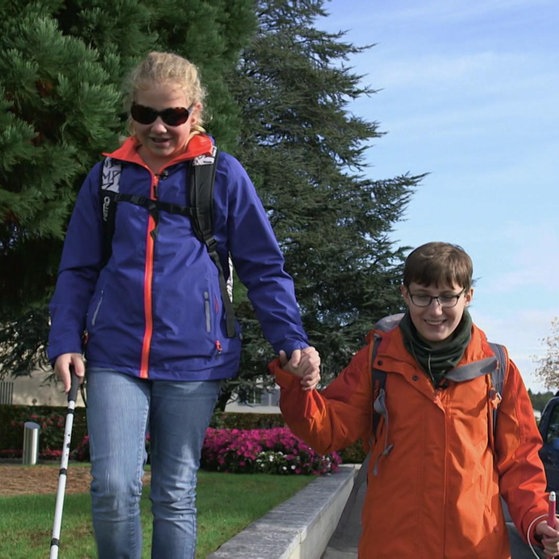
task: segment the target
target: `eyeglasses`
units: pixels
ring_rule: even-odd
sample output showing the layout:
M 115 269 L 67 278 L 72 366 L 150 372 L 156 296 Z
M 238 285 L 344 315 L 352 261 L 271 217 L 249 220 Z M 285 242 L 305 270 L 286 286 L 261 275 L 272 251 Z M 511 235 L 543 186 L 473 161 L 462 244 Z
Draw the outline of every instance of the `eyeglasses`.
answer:
M 432 296 L 424 294 L 413 294 L 408 291 L 412 303 L 418 307 L 423 307 L 421 308 L 429 307 L 432 303 L 435 299 L 439 305 L 443 308 L 451 308 L 456 306 L 459 299 L 466 290 L 462 290 L 460 293 L 452 295 L 446 295 Z
M 130 112 L 132 118 L 137 122 L 144 125 L 152 124 L 159 116 L 165 124 L 171 126 L 178 126 L 184 124 L 188 119 L 190 115 L 190 110 L 182 107 L 168 108 L 161 111 L 158 111 L 153 108 L 133 103 L 131 107 Z

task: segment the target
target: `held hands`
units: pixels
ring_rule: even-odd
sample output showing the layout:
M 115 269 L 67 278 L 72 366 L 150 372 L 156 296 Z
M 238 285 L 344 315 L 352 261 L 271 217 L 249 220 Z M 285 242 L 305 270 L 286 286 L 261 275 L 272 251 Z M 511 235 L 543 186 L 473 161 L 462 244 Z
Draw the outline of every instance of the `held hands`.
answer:
M 80 385 L 83 381 L 85 370 L 85 364 L 82 355 L 78 353 L 66 353 L 58 356 L 55 362 L 54 369 L 55 374 L 58 380 L 62 382 L 64 386 L 64 392 L 67 393 L 70 391 L 71 383 L 70 370 L 70 366 L 73 366 L 75 375 L 80 378 Z
M 541 544 L 544 548 L 545 557 L 555 557 L 559 556 L 559 532 L 556 528 L 550 527 L 546 521 L 542 521 L 537 524 L 535 528 L 535 533 L 538 538 L 541 538 Z M 556 527 L 559 527 L 559 518 L 556 525 Z
M 312 390 L 317 386 L 320 380 L 320 357 L 318 351 L 313 347 L 310 346 L 302 350 L 298 349 L 293 351 L 289 360 L 287 358 L 286 352 L 280 349 L 279 358 L 282 369 L 291 373 L 301 378 L 301 387 L 305 390 Z

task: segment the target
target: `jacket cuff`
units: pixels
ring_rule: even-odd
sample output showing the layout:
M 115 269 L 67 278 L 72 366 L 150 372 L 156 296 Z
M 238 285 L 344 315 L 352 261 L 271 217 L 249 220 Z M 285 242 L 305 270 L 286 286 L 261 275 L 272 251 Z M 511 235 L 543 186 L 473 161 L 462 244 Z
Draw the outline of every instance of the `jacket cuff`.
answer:
M 290 391 L 296 389 L 301 389 L 300 381 L 301 381 L 300 377 L 288 371 L 282 370 L 279 358 L 277 358 L 269 363 L 268 368 L 271 373 L 275 376 L 276 383 L 283 389 Z

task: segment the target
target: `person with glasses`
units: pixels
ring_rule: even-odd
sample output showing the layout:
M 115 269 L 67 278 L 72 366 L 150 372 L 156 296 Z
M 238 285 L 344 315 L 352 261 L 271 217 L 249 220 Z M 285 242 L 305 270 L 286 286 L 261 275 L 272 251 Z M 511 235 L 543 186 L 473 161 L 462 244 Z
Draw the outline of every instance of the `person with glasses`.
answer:
M 365 464 L 367 479 L 358 552 L 359 559 L 407 558 L 424 559 L 510 559 L 511 553 L 501 496 L 506 503 L 520 534 L 551 557 L 559 555 L 559 532 L 548 524 L 548 498 L 544 468 L 537 454 L 542 444 L 530 399 L 517 366 L 507 356 L 502 394 L 494 392 L 490 365 L 495 366 L 494 354 L 484 332 L 473 322 L 469 310 L 473 297 L 473 265 L 470 256 L 458 245 L 432 241 L 413 250 L 405 260 L 401 290 L 405 311 L 392 328 L 371 330 L 367 344 L 352 359 L 348 366 L 323 390 L 302 390 L 284 354 L 269 365 L 281 389 L 280 408 L 291 430 L 319 452 L 324 454 L 343 449 L 361 439 L 370 451 L 370 460 Z M 383 391 L 373 379 L 372 368 L 385 372 Z M 384 415 L 373 429 L 373 407 Z M 469 378 L 455 374 L 460 370 L 477 373 Z M 493 432 L 493 410 L 498 406 L 496 425 Z
M 121 163 L 119 193 L 133 196 L 117 204 L 111 256 L 104 262 L 100 187 L 103 161 L 93 167 L 79 192 L 67 232 L 56 287 L 50 306 L 51 320 L 48 355 L 65 390 L 69 391 L 71 368 L 82 379 L 87 364 L 87 420 L 91 459 L 91 488 L 93 528 L 100 559 L 139 559 L 143 556 L 140 511 L 146 435 L 149 431 L 153 528 L 151 556 L 160 559 L 194 559 L 196 544 L 196 484 L 203 439 L 224 380 L 238 375 L 242 337 L 237 323 L 231 336 L 227 328 L 218 270 L 186 215 L 160 209 L 156 220 L 147 207 L 132 203 L 133 199 L 158 200 L 171 206 L 187 206 L 190 162 L 213 154 L 214 142 L 203 130 L 205 92 L 194 64 L 176 54 L 151 52 L 132 72 L 126 90 L 130 135 L 110 156 Z M 230 256 L 244 285 L 266 337 L 276 352 L 286 351 L 304 389 L 313 387 L 308 378 L 318 375 L 319 362 L 303 328 L 291 278 L 284 269 L 284 260 L 264 208 L 247 173 L 232 155 L 219 151 L 213 195 L 214 234 L 224 270 Z

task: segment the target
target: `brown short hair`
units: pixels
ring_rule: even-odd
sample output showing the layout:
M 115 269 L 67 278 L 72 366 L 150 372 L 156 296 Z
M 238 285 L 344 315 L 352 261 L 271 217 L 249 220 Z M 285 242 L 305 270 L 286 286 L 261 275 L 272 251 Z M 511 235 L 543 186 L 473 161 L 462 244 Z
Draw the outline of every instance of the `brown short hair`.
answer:
M 404 268 L 403 282 L 404 286 L 409 287 L 410 283 L 414 282 L 424 286 L 434 285 L 438 287 L 442 284 L 457 285 L 468 291 L 473 286 L 473 264 L 471 259 L 461 246 L 443 242 L 429 242 L 417 248 L 410 253 L 405 261 Z

